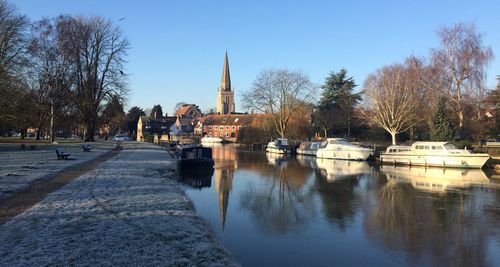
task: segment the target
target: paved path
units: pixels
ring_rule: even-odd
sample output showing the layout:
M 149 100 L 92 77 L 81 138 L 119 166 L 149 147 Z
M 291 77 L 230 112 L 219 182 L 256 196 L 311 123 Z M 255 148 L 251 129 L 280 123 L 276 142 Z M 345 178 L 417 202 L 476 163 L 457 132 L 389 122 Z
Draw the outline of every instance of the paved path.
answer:
M 232 258 L 219 243 L 207 224 L 195 213 L 193 205 L 175 180 L 175 162 L 166 151 L 159 147 L 149 144 L 126 143 L 123 151 L 50 195 L 27 211 L 0 226 L 0 266 L 41 266 L 52 265 L 149 266 L 153 265 L 170 266 L 223 266 L 234 265 Z

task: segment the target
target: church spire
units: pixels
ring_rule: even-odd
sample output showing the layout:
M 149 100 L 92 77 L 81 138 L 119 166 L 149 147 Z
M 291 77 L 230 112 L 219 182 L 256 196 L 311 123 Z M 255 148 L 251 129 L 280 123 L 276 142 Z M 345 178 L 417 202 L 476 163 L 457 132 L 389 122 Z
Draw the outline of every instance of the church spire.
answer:
M 223 68 L 222 75 L 220 90 L 221 91 L 231 91 L 231 85 L 229 68 L 228 57 L 227 52 L 226 50 L 225 56 Z

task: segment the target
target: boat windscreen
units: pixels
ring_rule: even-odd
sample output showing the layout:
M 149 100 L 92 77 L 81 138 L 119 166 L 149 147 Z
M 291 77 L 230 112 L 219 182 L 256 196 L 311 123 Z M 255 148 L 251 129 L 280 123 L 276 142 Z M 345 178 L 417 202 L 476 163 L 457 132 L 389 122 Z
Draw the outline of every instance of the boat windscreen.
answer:
M 449 150 L 458 149 L 454 144 L 448 143 L 444 145 L 445 149 Z

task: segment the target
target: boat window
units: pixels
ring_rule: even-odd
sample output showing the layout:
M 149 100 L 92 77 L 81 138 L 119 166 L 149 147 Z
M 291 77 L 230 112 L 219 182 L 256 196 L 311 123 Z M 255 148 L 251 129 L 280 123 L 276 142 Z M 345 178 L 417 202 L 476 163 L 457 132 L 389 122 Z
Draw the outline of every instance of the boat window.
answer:
M 416 148 L 417 150 L 422 149 L 422 146 L 421 145 L 417 145 Z
M 320 148 L 324 148 L 328 145 L 328 141 L 325 141 L 321 143 Z
M 440 146 L 432 146 L 432 149 L 435 150 L 440 150 L 443 148 Z
M 331 140 L 330 139 L 329 144 L 335 144 L 337 142 L 335 140 Z
M 424 147 L 427 151 L 428 149 L 429 151 L 430 147 L 429 145 L 425 145 Z
M 397 152 L 396 149 L 390 149 L 389 152 Z

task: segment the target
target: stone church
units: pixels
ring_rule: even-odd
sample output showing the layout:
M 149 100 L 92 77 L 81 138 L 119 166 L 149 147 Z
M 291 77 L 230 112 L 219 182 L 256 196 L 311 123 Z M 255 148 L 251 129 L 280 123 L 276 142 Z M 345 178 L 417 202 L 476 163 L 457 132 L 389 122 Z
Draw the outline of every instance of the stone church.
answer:
M 225 56 L 220 87 L 218 88 L 217 101 L 216 112 L 221 115 L 229 114 L 235 112 L 234 95 L 234 91 L 232 90 L 230 78 L 229 66 L 227 52 L 226 50 Z

